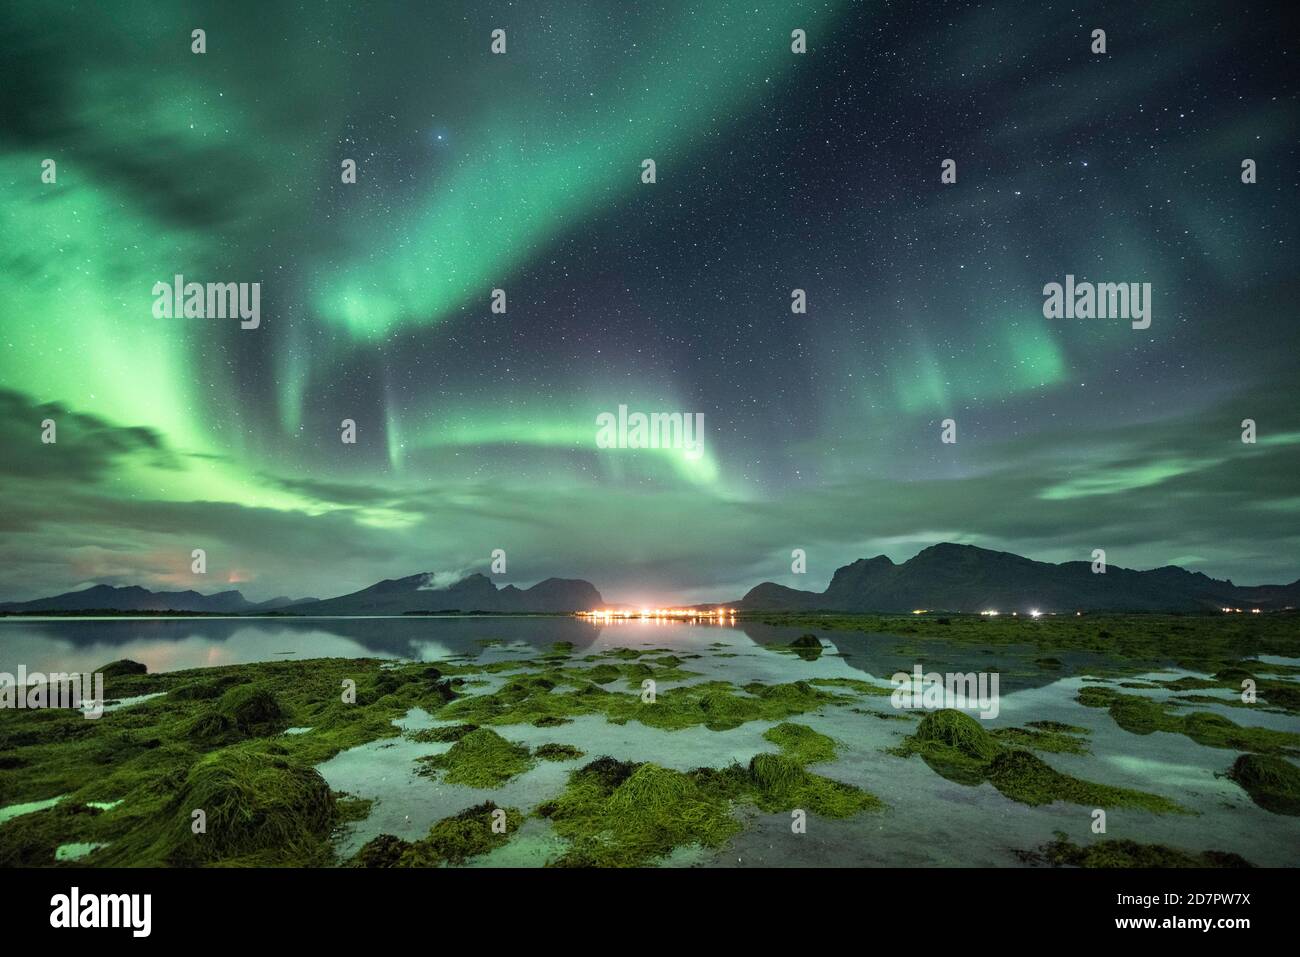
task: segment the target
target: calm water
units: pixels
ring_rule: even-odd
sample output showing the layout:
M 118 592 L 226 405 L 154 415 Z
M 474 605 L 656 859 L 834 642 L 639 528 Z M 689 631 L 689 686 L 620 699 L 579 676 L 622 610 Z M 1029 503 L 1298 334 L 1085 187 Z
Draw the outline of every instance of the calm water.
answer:
M 369 619 L 1 620 L 0 670 L 85 671 L 123 657 L 143 662 L 154 672 L 258 661 L 335 657 L 372 657 L 428 660 L 472 658 L 484 663 L 530 656 L 560 641 L 572 642 L 576 657 L 622 647 L 661 648 L 702 656 L 684 663 L 703 680 L 784 682 L 809 678 L 887 679 L 920 663 L 926 671 L 997 671 L 1000 675 L 1000 715 L 986 725 L 991 729 L 1047 719 L 1090 728 L 1090 755 L 1043 754 L 1056 769 L 1085 779 L 1161 793 L 1197 813 L 1183 816 L 1110 809 L 1107 837 L 1169 844 L 1190 851 L 1216 849 L 1236 852 L 1259 865 L 1292 866 L 1300 862 L 1300 820 L 1263 812 L 1224 773 L 1236 757 L 1235 751 L 1207 748 L 1177 734 L 1132 735 L 1119 728 L 1104 710 L 1081 707 L 1074 698 L 1098 656 L 1062 653 L 1063 669 L 1044 671 L 1033 663 L 1041 650 L 908 641 L 898 636 L 822 631 L 825 653 L 813 662 L 766 647 L 787 643 L 807 629 L 631 622 L 606 625 L 556 618 L 381 618 Z M 1093 841 L 1091 809 L 1059 803 L 1037 808 L 1014 803 L 986 784 L 971 788 L 943 780 L 917 758 L 905 759 L 886 753 L 916 726 L 913 720 L 899 720 L 887 697 L 866 697 L 854 709 L 833 706 L 795 719 L 840 741 L 840 757 L 813 770 L 872 791 L 890 806 L 885 812 L 838 821 L 810 818 L 808 833 L 791 840 L 788 815 L 743 811 L 747 827 L 723 852 L 680 851 L 667 863 L 721 866 L 844 865 L 1015 866 L 1017 850 L 1034 849 L 1062 831 L 1078 844 Z M 588 716 L 558 728 L 498 727 L 503 736 L 531 746 L 552 741 L 576 745 L 588 754 L 582 761 L 539 764 L 498 790 L 481 791 L 415 776 L 415 758 L 449 748 L 398 737 L 341 753 L 318 768 L 333 788 L 376 800 L 372 816 L 356 826 L 339 850 L 346 854 L 381 832 L 416 840 L 437 820 L 488 799 L 527 809 L 560 793 L 570 770 L 601 754 L 682 769 L 741 761 L 774 747 L 761 736 L 772 724 L 758 721 L 724 733 L 698 728 L 670 732 Z M 544 821 L 531 820 L 516 839 L 478 864 L 543 864 L 560 847 Z M 1232 721 L 1300 732 L 1300 720 L 1259 710 L 1210 706 Z M 429 724 L 430 717 L 415 710 L 402 722 L 410 728 Z M 503 674 L 486 676 L 486 691 L 509 678 Z M 1170 669 L 1154 675 L 1165 680 L 1186 673 Z
M 596 644 L 601 629 L 576 619 L 560 618 L 397 618 L 239 619 L 0 619 L 0 672 L 13 673 L 20 662 L 30 670 L 82 672 L 124 657 L 147 664 L 150 673 L 263 661 L 328 657 L 430 660 L 483 652 L 484 643 L 494 638 L 539 650 L 561 641 L 573 642 L 576 650 Z

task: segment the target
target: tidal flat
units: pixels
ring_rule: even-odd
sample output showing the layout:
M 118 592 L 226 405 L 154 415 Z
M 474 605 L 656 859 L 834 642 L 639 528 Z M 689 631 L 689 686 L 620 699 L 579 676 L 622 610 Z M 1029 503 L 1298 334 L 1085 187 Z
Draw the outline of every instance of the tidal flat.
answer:
M 958 616 L 767 615 L 720 624 L 638 621 L 600 624 L 568 618 L 0 620 L 0 671 L 101 671 L 109 704 L 97 720 L 66 709 L 0 710 L 0 865 L 14 867 L 221 866 L 389 867 L 468 866 L 938 866 L 1057 867 L 1296 866 L 1300 833 L 1300 616 L 1087 616 L 1016 620 Z M 995 719 L 981 720 L 978 706 L 899 709 L 890 677 L 918 666 L 935 673 L 997 673 L 1000 699 Z

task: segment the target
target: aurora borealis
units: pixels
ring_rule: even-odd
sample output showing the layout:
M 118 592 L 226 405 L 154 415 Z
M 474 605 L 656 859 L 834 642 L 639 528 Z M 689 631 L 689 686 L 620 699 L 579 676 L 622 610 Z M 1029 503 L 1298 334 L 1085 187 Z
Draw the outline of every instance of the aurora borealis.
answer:
M 485 573 L 494 548 L 510 556 L 505 581 L 527 584 L 551 575 L 590 579 L 609 600 L 656 604 L 735 598 L 760 579 L 821 590 L 837 565 L 883 552 L 898 560 L 945 539 L 1064 562 L 1105 547 L 1110 563 L 1139 569 L 1174 563 L 1243 584 L 1291 581 L 1300 573 L 1300 411 L 1297 407 L 1297 87 L 1280 4 L 908 4 L 783 0 L 636 3 L 555 2 L 60 4 L 14 0 L 0 14 L 7 91 L 0 104 L 0 498 L 0 599 L 24 600 L 95 582 L 322 598 L 416 572 Z M 1042 287 L 1065 276 L 1152 284 L 1152 322 L 1043 318 Z M 153 317 L 151 287 L 180 273 L 199 280 L 261 283 L 261 322 Z M 704 415 L 704 454 L 596 447 L 596 419 L 623 406 Z M 191 549 L 207 550 L 208 575 L 190 573 Z M 808 575 L 789 573 L 793 548 L 807 550 Z M 1108 53 L 1090 53 L 1089 33 L 1106 29 Z M 956 159 L 957 183 L 940 184 L 942 159 Z M 791 290 L 807 290 L 807 314 L 791 313 Z M 790 52 L 793 28 L 807 30 L 807 54 Z M 357 444 L 339 442 L 341 420 L 357 423 Z M 44 419 L 58 422 L 57 444 L 40 443 Z M 507 53 L 489 52 L 495 28 L 507 30 Z M 1241 183 L 1244 158 L 1258 163 L 1258 183 Z M 945 418 L 957 421 L 957 443 L 939 442 Z M 356 160 L 357 183 L 341 183 L 340 163 Z M 642 159 L 656 160 L 657 182 L 641 183 Z M 191 53 L 192 29 L 206 30 L 206 53 Z M 1245 418 L 1259 424 L 1256 444 L 1240 441 Z M 506 290 L 507 312 L 489 310 L 494 288 Z M 41 182 L 44 159 L 57 161 L 57 182 Z

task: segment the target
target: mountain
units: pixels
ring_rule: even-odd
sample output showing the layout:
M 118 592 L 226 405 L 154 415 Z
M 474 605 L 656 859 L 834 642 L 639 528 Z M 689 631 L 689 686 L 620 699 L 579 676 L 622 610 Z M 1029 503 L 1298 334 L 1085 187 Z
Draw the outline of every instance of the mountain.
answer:
M 564 613 L 603 606 L 603 599 L 592 584 L 583 580 L 549 578 L 527 589 L 508 584 L 499 590 L 484 574 L 473 574 L 449 586 L 437 588 L 431 587 L 432 574 L 422 573 L 403 578 L 386 580 L 353 593 L 301 606 L 291 606 L 283 610 L 316 615 L 399 615 L 409 613 L 450 611 L 512 613 L 535 612 Z
M 1142 572 L 1110 565 L 1104 574 L 1093 574 L 1090 562 L 1047 563 L 968 545 L 941 543 L 925 549 L 901 565 L 884 556 L 858 560 L 837 570 L 825 592 L 802 591 L 766 581 L 752 589 L 736 605 L 747 611 L 907 612 L 916 609 L 959 612 L 997 611 L 1026 613 L 1032 609 L 1048 612 L 1099 611 L 1203 611 L 1226 607 L 1257 607 L 1269 610 L 1300 605 L 1300 580 L 1289 585 L 1241 587 L 1172 565 Z
M 885 556 L 857 560 L 836 570 L 825 592 L 799 590 L 771 582 L 759 583 L 740 600 L 723 604 L 748 611 L 907 612 L 916 609 L 957 612 L 996 610 L 1003 613 L 1098 611 L 1210 611 L 1224 607 L 1274 609 L 1300 607 L 1300 580 L 1287 585 L 1240 586 L 1172 565 L 1141 572 L 1110 565 L 1104 574 L 1094 574 L 1086 561 L 1055 564 L 973 546 L 941 542 L 898 565 Z M 350 616 L 451 612 L 524 613 L 565 613 L 608 606 L 597 589 L 585 580 L 549 578 L 525 590 L 509 585 L 499 588 L 483 574 L 473 574 L 445 587 L 432 587 L 433 574 L 425 573 L 380 582 L 352 593 L 325 600 L 279 597 L 255 604 L 234 589 L 206 596 L 196 591 L 156 592 L 137 586 L 120 587 L 101 585 L 32 601 L 0 603 L 0 613 L 97 611 L 142 612 L 172 611 L 223 614 L 281 613 Z
M 550 578 L 522 590 L 511 584 L 499 589 L 486 577 L 477 573 L 447 587 L 431 588 L 432 575 L 424 573 L 393 580 L 386 580 L 356 592 L 330 599 L 276 597 L 263 602 L 250 602 L 236 589 L 206 596 L 196 591 L 157 592 L 138 586 L 97 585 L 81 590 L 29 601 L 0 603 L 0 612 L 17 613 L 99 611 L 138 612 L 174 611 L 225 614 L 255 614 L 273 612 L 318 615 L 398 615 L 408 613 L 449 611 L 514 613 L 527 612 L 568 612 L 604 606 L 603 598 L 593 585 L 586 581 Z
M 311 599 L 300 599 L 295 602 L 287 598 L 278 598 L 262 603 L 249 602 L 237 589 L 207 595 L 191 590 L 167 592 L 157 592 L 138 586 L 118 587 L 100 584 L 81 590 L 29 601 L 0 603 L 0 612 L 68 612 L 102 610 L 125 611 L 178 611 L 235 614 L 271 610 Z

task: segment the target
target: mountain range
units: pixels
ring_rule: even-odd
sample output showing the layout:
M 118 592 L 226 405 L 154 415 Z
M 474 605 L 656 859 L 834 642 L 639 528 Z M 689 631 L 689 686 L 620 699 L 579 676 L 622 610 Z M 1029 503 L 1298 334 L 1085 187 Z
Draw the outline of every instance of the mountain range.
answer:
M 93 611 L 178 611 L 223 614 L 250 614 L 263 613 L 317 600 L 310 598 L 293 599 L 281 596 L 262 602 L 250 602 L 236 589 L 205 595 L 193 590 L 177 591 L 154 591 L 138 586 L 119 587 L 101 584 L 81 590 L 29 601 L 0 603 L 0 612 L 32 612 L 41 611 L 64 612 Z
M 741 600 L 723 604 L 746 611 L 907 612 L 917 609 L 960 613 L 980 611 L 1066 613 L 1076 611 L 1210 612 L 1225 607 L 1276 610 L 1300 606 L 1300 580 L 1287 585 L 1240 586 L 1172 565 L 1141 572 L 1112 565 L 1099 575 L 1086 560 L 1055 564 L 968 545 L 940 543 L 899 564 L 884 556 L 859 560 L 837 569 L 824 592 L 800 590 L 767 581 L 754 587 Z M 355 592 L 326 600 L 277 598 L 252 603 L 235 589 L 206 596 L 196 591 L 155 592 L 138 586 L 120 587 L 101 585 L 32 601 L 0 603 L 0 613 L 112 611 L 369 616 L 433 613 L 565 613 L 609 606 L 594 585 L 584 580 L 549 578 L 523 590 L 511 584 L 499 588 L 483 574 L 472 574 L 448 586 L 434 586 L 435 575 L 425 573 L 382 581 Z
M 439 612 L 484 612 L 507 613 L 538 612 L 564 613 L 604 606 L 603 598 L 593 585 L 586 581 L 549 578 L 525 590 L 509 584 L 499 589 L 483 574 L 473 574 L 445 587 L 434 587 L 432 574 L 424 573 L 393 580 L 386 580 L 352 593 L 325 600 L 313 598 L 292 599 L 281 597 L 258 603 L 248 601 L 237 589 L 206 595 L 194 591 L 156 592 L 137 586 L 120 587 L 101 585 L 32 601 L 0 603 L 0 612 L 14 613 L 115 611 L 122 612 L 148 612 L 169 611 L 217 614 L 264 614 L 269 612 L 306 615 L 357 616 Z
M 918 609 L 958 612 L 998 611 L 1002 613 L 1097 611 L 1211 611 L 1226 607 L 1277 609 L 1300 605 L 1300 580 L 1287 585 L 1239 586 L 1173 565 L 1140 572 L 1111 565 L 1102 573 L 1094 573 L 1090 562 L 1080 561 L 1057 564 L 1035 561 L 1018 555 L 966 545 L 943 543 L 928 547 L 900 565 L 883 555 L 859 560 L 838 569 L 824 592 L 803 591 L 767 581 L 753 588 L 735 606 L 747 611 L 907 612 Z
M 397 579 L 385 580 L 356 592 L 331 599 L 287 607 L 286 611 L 314 615 L 394 615 L 425 612 L 566 613 L 603 606 L 603 598 L 592 584 L 583 580 L 548 578 L 524 590 L 510 584 L 498 589 L 487 576 L 476 573 L 445 587 L 432 587 L 432 575 L 424 573 Z

